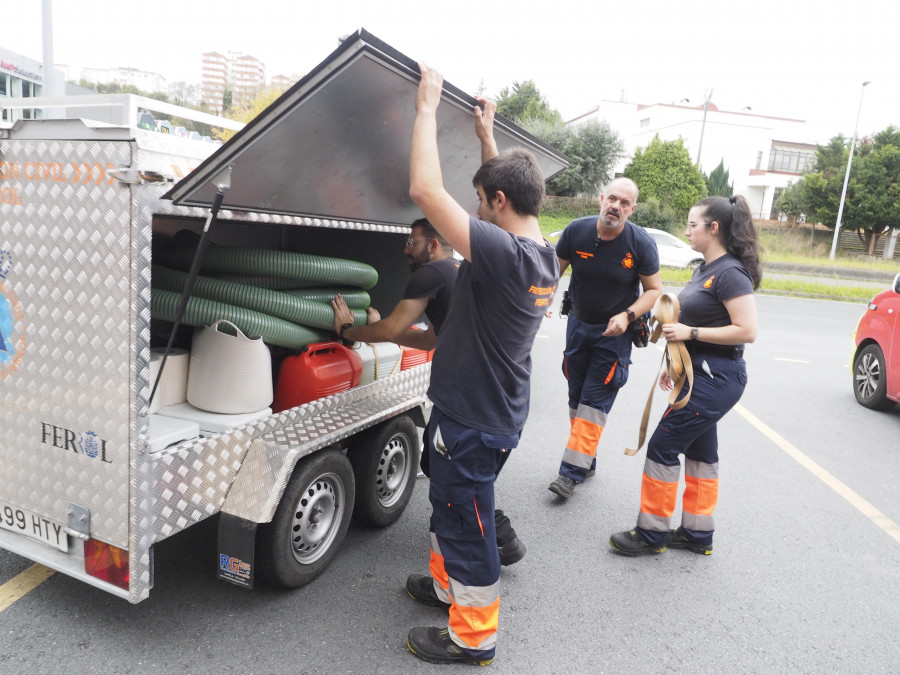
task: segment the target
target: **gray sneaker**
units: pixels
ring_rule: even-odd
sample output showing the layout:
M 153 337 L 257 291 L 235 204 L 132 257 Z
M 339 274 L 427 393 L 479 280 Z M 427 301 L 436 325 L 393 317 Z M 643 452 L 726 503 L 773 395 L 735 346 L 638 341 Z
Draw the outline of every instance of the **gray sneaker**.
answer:
M 560 474 L 556 479 L 552 481 L 548 488 L 552 492 L 564 498 L 569 498 L 574 494 L 574 490 L 577 484 L 575 480 Z

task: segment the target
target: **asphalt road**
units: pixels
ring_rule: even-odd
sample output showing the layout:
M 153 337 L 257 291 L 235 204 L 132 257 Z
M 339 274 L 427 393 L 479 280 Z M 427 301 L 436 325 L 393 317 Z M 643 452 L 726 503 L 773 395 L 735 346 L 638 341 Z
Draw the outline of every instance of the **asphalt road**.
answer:
M 545 319 L 534 350 L 532 412 L 522 440 L 497 483 L 497 498 L 529 547 L 525 559 L 503 572 L 499 643 L 494 673 L 722 673 L 896 673 L 900 651 L 897 635 L 900 581 L 900 502 L 897 498 L 900 407 L 883 414 L 860 408 L 852 396 L 848 366 L 851 334 L 862 306 L 760 295 L 761 336 L 747 351 L 750 382 L 741 404 L 720 423 L 721 484 L 714 555 L 705 558 L 682 550 L 632 560 L 614 554 L 606 544 L 610 533 L 633 526 L 636 517 L 644 452 L 629 458 L 622 451 L 636 442 L 639 418 L 662 356 L 655 346 L 635 351 L 629 383 L 620 395 L 601 442 L 598 473 L 565 502 L 545 489 L 557 470 L 568 427 L 565 383 L 559 370 L 565 320 Z M 208 521 L 156 545 L 155 587 L 149 599 L 134 606 L 58 573 L 0 613 L 0 673 L 401 673 L 445 671 L 417 660 L 405 648 L 406 632 L 415 625 L 446 625 L 441 611 L 416 605 L 402 589 L 408 573 L 427 571 L 427 484 L 422 478 L 402 519 L 383 531 L 352 527 L 335 563 L 311 585 L 289 592 L 263 587 L 248 592 L 215 580 L 215 520 Z M 25 559 L 0 551 L 0 583 L 30 567 Z M 663 411 L 663 397 L 657 389 L 653 420 Z

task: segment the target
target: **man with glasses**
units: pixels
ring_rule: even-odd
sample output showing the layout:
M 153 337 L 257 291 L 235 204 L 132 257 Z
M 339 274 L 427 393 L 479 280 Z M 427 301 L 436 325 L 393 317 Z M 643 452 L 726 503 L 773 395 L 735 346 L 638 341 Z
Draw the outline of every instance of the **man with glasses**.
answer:
M 453 250 L 424 217 L 412 223 L 410 236 L 406 241 L 404 251 L 413 274 L 407 285 L 401 300 L 387 318 L 381 319 L 376 309 L 370 308 L 368 325 L 346 327 L 353 322 L 353 316 L 342 296 L 337 294 L 332 302 L 335 313 L 335 331 L 344 339 L 363 342 L 391 342 L 408 347 L 426 350 L 434 349 L 437 339 L 437 335 L 449 309 L 451 293 L 460 264 L 453 256 Z M 430 323 L 425 331 L 410 328 L 424 313 Z

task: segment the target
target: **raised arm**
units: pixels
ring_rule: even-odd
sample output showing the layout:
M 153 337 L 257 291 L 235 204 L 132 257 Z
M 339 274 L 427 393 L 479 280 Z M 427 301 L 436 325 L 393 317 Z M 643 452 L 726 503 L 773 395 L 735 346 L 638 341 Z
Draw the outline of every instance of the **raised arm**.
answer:
M 421 78 L 415 102 L 416 112 L 410 151 L 410 196 L 425 216 L 452 247 L 466 259 L 471 261 L 471 251 L 469 225 L 469 215 L 450 195 L 444 188 L 437 142 L 437 110 L 440 100 L 443 79 L 441 74 L 420 63 Z
M 476 95 L 476 101 L 481 105 L 476 105 L 474 108 L 476 134 L 481 144 L 481 158 L 482 164 L 495 157 L 499 154 L 495 139 L 493 133 L 493 125 L 496 108 L 496 103 L 488 99 Z

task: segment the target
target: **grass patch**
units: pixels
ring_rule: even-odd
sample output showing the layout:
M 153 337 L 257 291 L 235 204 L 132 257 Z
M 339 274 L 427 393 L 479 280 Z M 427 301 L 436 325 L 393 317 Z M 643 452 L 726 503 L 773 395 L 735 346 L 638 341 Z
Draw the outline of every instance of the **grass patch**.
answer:
M 781 295 L 812 298 L 825 298 L 840 301 L 866 303 L 878 292 L 869 287 L 865 286 L 835 286 L 831 284 L 805 280 L 777 278 L 767 278 L 764 273 L 759 292 Z M 661 267 L 661 275 L 663 284 L 667 286 L 683 286 L 688 282 L 693 274 L 692 270 Z

